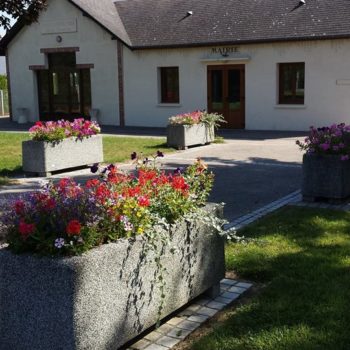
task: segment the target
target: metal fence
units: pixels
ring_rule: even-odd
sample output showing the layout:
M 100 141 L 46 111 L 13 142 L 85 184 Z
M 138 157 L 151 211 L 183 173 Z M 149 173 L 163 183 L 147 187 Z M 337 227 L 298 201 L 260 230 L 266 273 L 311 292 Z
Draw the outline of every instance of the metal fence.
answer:
M 0 90 L 0 116 L 8 115 L 9 113 L 9 108 L 8 91 L 6 90 Z

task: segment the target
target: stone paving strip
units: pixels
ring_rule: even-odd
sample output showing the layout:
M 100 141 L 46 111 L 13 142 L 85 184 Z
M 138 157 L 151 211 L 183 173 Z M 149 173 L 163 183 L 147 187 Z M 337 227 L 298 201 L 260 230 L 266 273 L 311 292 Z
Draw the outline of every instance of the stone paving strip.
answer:
M 210 318 L 229 305 L 251 288 L 253 284 L 230 279 L 223 279 L 220 283 L 220 295 L 213 299 L 206 297 L 200 297 L 200 299 L 194 300 L 192 304 L 155 330 L 150 332 L 141 339 L 129 347 L 127 350 L 168 350 L 172 348 L 181 341 L 183 340 Z

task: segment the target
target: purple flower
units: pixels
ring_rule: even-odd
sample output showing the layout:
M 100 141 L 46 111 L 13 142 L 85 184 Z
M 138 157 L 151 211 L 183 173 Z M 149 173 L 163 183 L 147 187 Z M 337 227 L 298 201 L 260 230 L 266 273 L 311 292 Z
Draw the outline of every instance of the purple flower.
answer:
M 330 144 L 328 143 L 322 143 L 324 144 L 320 144 L 321 149 L 325 151 L 329 150 L 330 148 Z
M 57 239 L 56 239 L 54 244 L 56 248 L 61 249 L 63 246 L 64 248 L 65 240 L 63 238 L 59 238 Z
M 135 152 L 134 151 L 131 155 L 131 160 L 133 160 L 137 159 L 137 153 Z
M 96 173 L 97 172 L 99 168 L 99 164 L 97 163 L 95 163 L 90 169 L 91 173 Z
M 342 155 L 341 158 L 342 161 L 348 161 L 349 159 L 349 155 Z
M 333 147 L 333 151 L 339 151 L 339 146 L 335 145 Z
M 179 168 L 178 166 L 178 168 L 174 170 L 174 174 L 178 174 L 177 175 L 182 173 L 183 169 L 184 168 Z
M 157 153 L 157 157 L 164 157 L 164 156 L 163 152 L 162 152 L 158 150 Z

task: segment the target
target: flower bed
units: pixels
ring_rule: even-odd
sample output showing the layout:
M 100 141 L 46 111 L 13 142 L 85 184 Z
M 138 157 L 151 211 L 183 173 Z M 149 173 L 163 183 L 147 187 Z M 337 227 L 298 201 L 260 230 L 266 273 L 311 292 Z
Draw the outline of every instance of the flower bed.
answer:
M 71 122 L 65 120 L 61 120 L 56 122 L 52 121 L 44 122 L 36 122 L 34 126 L 28 130 L 33 141 L 44 141 L 49 142 L 56 143 L 65 139 L 73 137 L 80 140 L 99 134 L 101 130 L 99 126 L 96 122 L 91 122 L 82 118 L 78 118 Z
M 214 141 L 215 137 L 215 130 L 220 124 L 225 122 L 221 115 L 214 113 L 208 113 L 204 111 L 194 111 L 194 112 L 177 115 L 169 118 L 169 124 L 167 130 L 167 143 L 169 147 L 175 147 L 179 149 L 185 149 L 190 146 L 208 144 Z
M 48 176 L 51 172 L 89 165 L 103 161 L 103 152 L 102 137 L 99 135 L 100 131 L 98 124 L 82 119 L 77 119 L 72 122 L 64 121 L 42 123 L 37 121 L 36 125 L 29 130 L 32 140 L 23 142 L 22 145 L 22 165 L 25 172 L 37 174 L 43 176 Z
M 342 200 L 350 196 L 350 126 L 343 124 L 335 124 L 328 127 L 316 128 L 310 127 L 310 135 L 302 142 L 296 141 L 300 148 L 306 152 L 303 157 L 303 171 L 302 192 L 304 200 L 309 201 L 314 201 L 318 199 Z
M 5 348 L 17 348 L 25 345 L 34 349 L 107 349 L 119 347 L 200 294 L 214 287 L 224 275 L 224 242 L 218 232 L 221 226 L 222 207 L 214 206 L 201 207 L 205 203 L 213 182 L 213 176 L 202 162 L 198 161 L 182 173 L 178 170 L 167 174 L 152 167 L 141 166 L 135 175 L 120 172 L 112 165 L 103 170 L 103 178 L 91 180 L 81 186 L 68 179 L 49 185 L 41 191 L 14 203 L 12 213 L 4 218 L 8 233 L 7 240 L 9 248 L 0 250 L 0 326 L 0 337 Z M 48 256 L 43 258 L 37 257 L 33 253 Z M 142 163 L 134 153 L 137 164 Z

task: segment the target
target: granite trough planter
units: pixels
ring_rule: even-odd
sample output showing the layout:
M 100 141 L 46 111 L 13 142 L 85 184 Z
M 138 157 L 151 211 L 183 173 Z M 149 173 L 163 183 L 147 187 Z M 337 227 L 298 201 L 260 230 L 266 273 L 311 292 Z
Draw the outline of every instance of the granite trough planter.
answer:
M 2 350 L 25 350 L 29 349 L 42 350 L 94 350 L 117 349 L 156 323 L 161 299 L 156 279 L 157 271 L 155 264 L 145 260 L 146 240 L 140 236 L 136 239 L 124 239 L 96 248 L 81 256 L 66 258 L 42 258 L 30 255 L 15 255 L 5 249 L 0 249 L 0 337 Z M 212 228 L 202 222 L 185 223 L 183 219 L 169 232 L 172 246 L 178 250 L 173 254 L 169 244 L 162 246 L 159 242 L 159 249 L 163 249 L 161 259 L 168 272 L 164 274 L 166 285 L 162 318 L 170 314 L 204 292 L 218 293 L 219 282 L 224 276 L 225 271 L 223 238 Z M 208 205 L 205 210 L 215 211 L 216 215 L 222 216 L 222 206 Z M 152 251 L 147 251 L 147 256 L 152 258 Z
M 214 127 L 209 127 L 204 124 L 197 124 L 193 125 L 168 125 L 167 130 L 167 145 L 170 147 L 174 147 L 178 149 L 187 149 L 189 146 L 202 145 L 208 144 L 214 141 L 215 137 Z
M 24 172 L 36 174 L 40 176 L 47 176 L 56 171 L 79 167 L 101 162 L 103 161 L 103 152 L 102 135 L 96 135 L 80 140 L 73 138 L 68 138 L 56 143 L 52 143 L 41 141 L 26 141 L 22 143 L 22 163 Z
M 350 161 L 342 161 L 340 155 L 313 155 L 305 154 L 303 158 L 303 176 L 302 191 L 303 199 L 307 201 L 314 201 L 318 199 L 342 200 L 350 196 Z

